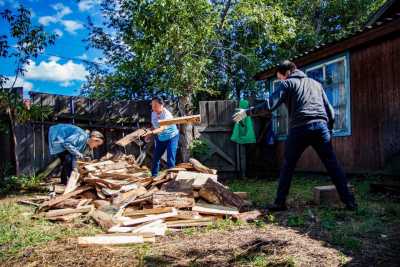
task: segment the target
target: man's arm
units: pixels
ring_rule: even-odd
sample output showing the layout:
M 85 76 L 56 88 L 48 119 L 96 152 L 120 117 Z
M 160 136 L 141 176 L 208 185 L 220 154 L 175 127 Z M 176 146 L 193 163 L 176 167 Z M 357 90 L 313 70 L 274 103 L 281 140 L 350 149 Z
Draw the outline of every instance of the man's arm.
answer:
M 332 132 L 334 125 L 335 119 L 335 115 L 334 110 L 331 104 L 330 104 L 325 92 L 322 88 L 322 94 L 323 102 L 328 119 L 328 127 Z
M 258 112 L 265 111 L 273 111 L 279 107 L 280 105 L 284 103 L 284 99 L 286 98 L 287 91 L 286 87 L 286 83 L 281 82 L 278 86 L 278 90 L 273 93 L 263 102 L 255 106 L 250 108 L 246 111 L 247 115 L 252 115 Z

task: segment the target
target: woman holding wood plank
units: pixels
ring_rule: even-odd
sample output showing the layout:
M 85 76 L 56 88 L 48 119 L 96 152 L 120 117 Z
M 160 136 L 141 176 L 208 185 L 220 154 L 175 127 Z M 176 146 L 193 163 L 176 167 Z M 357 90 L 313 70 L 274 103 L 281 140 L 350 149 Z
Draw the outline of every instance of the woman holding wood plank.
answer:
M 147 136 L 154 135 L 154 149 L 152 167 L 152 176 L 154 177 L 158 175 L 160 160 L 166 149 L 167 151 L 167 167 L 171 168 L 175 166 L 177 147 L 178 149 L 179 136 L 179 132 L 177 127 L 175 124 L 166 126 L 159 126 L 159 120 L 172 119 L 174 115 L 164 107 L 164 103 L 161 97 L 153 97 L 151 104 L 152 108 L 151 120 L 152 124 L 152 129 L 144 135 Z
M 56 155 L 60 158 L 62 166 L 61 177 L 61 183 L 66 185 L 73 169 L 76 167 L 76 160 L 85 158 L 83 154 L 87 146 L 91 149 L 95 149 L 101 146 L 104 142 L 104 135 L 97 131 L 93 131 L 89 134 L 84 130 L 76 126 L 69 124 L 56 124 L 58 125 L 51 126 L 49 130 L 49 149 L 51 155 Z

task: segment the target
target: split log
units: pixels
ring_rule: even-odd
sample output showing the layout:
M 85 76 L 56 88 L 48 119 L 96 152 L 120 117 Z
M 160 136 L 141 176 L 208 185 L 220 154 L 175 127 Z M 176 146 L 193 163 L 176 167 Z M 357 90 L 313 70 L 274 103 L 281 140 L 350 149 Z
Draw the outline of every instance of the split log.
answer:
M 109 214 L 103 211 L 98 210 L 94 210 L 90 215 L 93 219 L 102 229 L 106 230 L 112 227 L 115 223 L 112 216 Z
M 160 126 L 164 126 L 176 124 L 200 124 L 201 120 L 201 116 L 199 115 L 193 115 L 189 116 L 177 117 L 176 118 L 160 120 L 158 121 Z
M 108 165 L 112 165 L 115 164 L 113 161 L 109 160 L 107 161 L 103 161 L 95 163 L 91 163 L 91 164 L 84 165 L 84 169 L 86 169 L 88 171 L 96 171 L 99 167 L 103 167 Z
M 199 196 L 211 203 L 215 204 L 219 204 L 237 207 L 239 210 L 247 205 L 242 198 L 232 192 L 228 190 L 222 185 L 220 183 L 216 182 L 212 179 L 208 179 L 199 192 Z
M 187 193 L 188 195 L 192 194 L 192 186 L 194 182 L 194 179 L 182 179 L 178 180 L 172 180 L 166 183 L 165 183 L 161 186 L 161 190 L 167 192 L 180 192 Z
M 80 202 L 80 200 L 78 199 L 70 199 L 72 198 L 68 199 L 52 207 L 55 208 L 61 209 L 64 208 L 76 208 Z
M 68 182 L 63 194 L 66 194 L 71 192 L 75 190 L 79 185 L 78 183 L 80 176 L 79 172 L 75 170 L 74 169 L 71 173 L 70 178 L 69 176 Z
M 203 173 L 184 171 L 180 171 L 177 176 L 176 178 L 177 182 L 179 180 L 194 180 L 192 186 L 193 189 L 199 189 L 203 187 L 203 186 L 209 178 L 210 178 L 217 182 L 218 176 L 214 174 Z
M 200 172 L 205 173 L 212 174 L 216 174 L 216 170 L 211 169 L 202 164 L 201 162 L 196 159 L 192 158 L 190 158 L 189 161 L 193 166 L 194 169 Z
M 134 141 L 140 139 L 140 137 L 147 133 L 147 130 L 145 129 L 139 129 L 127 135 L 121 139 L 116 142 L 115 144 L 119 145 L 124 147 Z
M 254 221 L 261 217 L 262 215 L 262 213 L 258 210 L 254 210 L 252 211 L 246 212 L 238 214 L 233 216 L 234 219 L 239 220 L 245 222 L 249 222 Z
M 99 168 L 102 172 L 111 171 L 116 171 L 122 169 L 126 169 L 129 165 L 128 163 L 124 161 L 120 161 L 120 162 L 115 163 L 111 165 L 108 165 L 100 167 Z
M 220 215 L 235 215 L 239 214 L 239 212 L 237 208 L 223 206 L 210 204 L 198 203 L 196 205 L 192 207 L 192 211 L 196 211 L 200 213 L 201 214 Z
M 164 220 L 161 219 L 135 227 L 133 227 L 132 232 L 132 233 L 137 234 L 149 234 L 157 236 L 164 236 L 166 232 L 167 228 L 167 225 L 162 221 Z
M 334 185 L 328 185 L 326 186 L 320 186 L 314 187 L 313 191 L 314 197 L 314 203 L 318 205 L 336 206 L 341 204 L 340 198 Z M 350 191 L 351 189 L 352 191 L 352 186 L 348 185 Z
M 67 194 L 58 196 L 48 201 L 46 201 L 39 206 L 38 211 L 40 211 L 51 208 L 52 207 L 72 197 L 80 194 L 88 190 L 92 189 L 92 187 L 88 186 L 82 186 L 74 191 Z
M 153 194 L 153 207 L 156 208 L 167 207 L 184 208 L 188 208 L 192 207 L 195 203 L 194 199 L 192 196 L 185 193 L 179 192 L 164 192 L 160 191 Z
M 91 205 L 86 205 L 88 206 L 84 206 L 77 208 L 73 209 L 71 208 L 61 209 L 51 210 L 45 213 L 44 215 L 46 218 L 57 217 L 77 213 L 87 213 L 93 210 L 95 206 Z
M 127 206 L 130 202 L 143 195 L 148 192 L 147 191 L 143 186 L 142 188 L 142 186 L 138 188 L 124 193 L 120 193 L 117 197 L 113 199 L 113 205 L 117 206 L 118 207 L 122 207 Z
M 94 200 L 93 203 L 97 210 L 98 209 L 102 208 L 108 206 L 112 205 L 111 204 L 109 201 L 103 200 Z

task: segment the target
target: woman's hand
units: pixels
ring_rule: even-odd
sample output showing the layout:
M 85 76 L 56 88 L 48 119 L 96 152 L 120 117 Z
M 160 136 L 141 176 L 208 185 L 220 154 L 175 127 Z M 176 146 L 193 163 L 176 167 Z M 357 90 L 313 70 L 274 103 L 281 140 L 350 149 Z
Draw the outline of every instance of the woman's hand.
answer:
M 149 137 L 153 135 L 154 134 L 152 130 L 148 129 L 146 129 L 146 133 L 142 136 L 145 137 Z

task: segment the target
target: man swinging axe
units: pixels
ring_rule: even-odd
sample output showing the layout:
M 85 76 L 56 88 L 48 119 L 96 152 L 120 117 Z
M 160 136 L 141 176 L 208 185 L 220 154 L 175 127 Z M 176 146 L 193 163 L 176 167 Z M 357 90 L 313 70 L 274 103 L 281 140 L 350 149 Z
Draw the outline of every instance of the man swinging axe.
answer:
M 266 101 L 255 107 L 240 110 L 233 115 L 233 119 L 236 123 L 242 120 L 247 116 L 259 111 L 266 110 L 272 111 L 278 108 L 281 104 L 285 104 L 288 110 L 289 116 L 289 132 L 285 147 L 283 166 L 281 168 L 279 179 L 279 183 L 275 202 L 266 208 L 270 211 L 281 211 L 287 209 L 286 203 L 286 199 L 289 192 L 291 182 L 297 162 L 304 151 L 307 147 L 312 146 L 325 166 L 339 194 L 341 200 L 349 210 L 355 210 L 357 206 L 353 195 L 349 190 L 347 186 L 347 179 L 345 174 L 338 162 L 331 143 L 331 138 L 334 121 L 334 111 L 328 100 L 323 88 L 321 84 L 313 79 L 307 77 L 305 73 L 297 69 L 295 64 L 290 61 L 286 60 L 277 66 L 276 75 L 279 81 L 278 88 Z
M 60 158 L 62 166 L 61 175 L 61 183 L 66 185 L 73 169 L 76 168 L 76 163 L 77 159 L 83 159 L 84 155 L 83 154 L 87 147 L 91 149 L 95 149 L 101 146 L 104 142 L 104 135 L 97 131 L 93 131 L 89 133 L 79 127 L 69 124 L 56 124 L 58 125 L 51 126 L 49 130 L 49 149 L 51 155 L 56 155 Z

